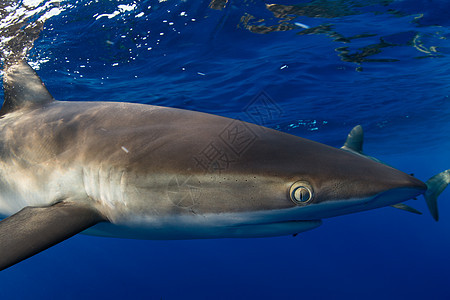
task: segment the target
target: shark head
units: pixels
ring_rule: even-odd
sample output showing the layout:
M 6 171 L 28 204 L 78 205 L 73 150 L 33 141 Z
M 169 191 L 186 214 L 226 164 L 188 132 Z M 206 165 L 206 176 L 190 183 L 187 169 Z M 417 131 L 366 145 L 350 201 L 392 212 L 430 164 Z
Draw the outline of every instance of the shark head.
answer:
M 244 124 L 258 136 L 254 142 L 238 159 L 234 164 L 230 164 L 220 172 L 211 172 L 196 176 L 192 179 L 182 179 L 189 188 L 184 190 L 183 195 L 194 193 L 194 198 L 188 199 L 192 210 L 199 214 L 214 214 L 236 222 L 232 226 L 239 229 L 242 234 L 244 229 L 249 229 L 249 235 L 278 235 L 308 230 L 310 226 L 318 226 L 321 219 L 363 211 L 397 204 L 425 193 L 427 185 L 414 177 L 382 163 L 350 151 L 334 148 L 308 140 L 269 129 L 263 129 L 251 124 Z M 180 196 L 173 192 L 172 197 Z
M 165 175 L 151 181 L 157 187 L 152 190 L 152 199 L 167 199 L 158 206 L 153 201 L 151 209 L 158 211 L 159 216 L 165 215 L 165 228 L 173 228 L 171 232 L 166 231 L 152 238 L 244 237 L 271 236 L 293 234 L 314 228 L 321 224 L 321 219 L 363 211 L 397 204 L 425 193 L 427 185 L 414 177 L 375 160 L 349 150 L 338 149 L 298 137 L 252 124 L 211 115 L 182 111 L 184 118 L 177 118 L 183 125 L 178 126 L 174 120 L 171 124 L 179 129 L 175 135 L 165 134 L 160 148 L 146 157 L 152 162 L 154 172 Z M 233 132 L 247 132 L 245 141 L 252 141 L 241 152 L 231 151 L 238 149 L 236 145 L 225 142 L 224 128 L 234 127 Z M 149 227 L 154 228 L 154 218 L 148 213 Z M 147 221 L 134 219 L 136 228 Z M 128 219 L 122 220 L 118 217 L 116 224 L 127 223 Z M 167 168 L 163 161 L 170 161 L 171 168 Z M 144 181 L 133 186 L 146 186 Z M 143 201 L 139 208 L 142 213 Z M 128 236 L 128 232 L 118 236 Z M 135 237 L 143 238 L 145 234 Z M 138 166 L 144 167 L 145 163 Z
M 301 219 L 327 218 L 352 213 L 393 205 L 410 199 L 424 193 L 427 189 L 426 184 L 412 176 L 386 165 L 356 154 L 307 141 L 301 141 L 302 155 L 295 157 L 291 160 L 291 168 L 286 167 L 285 171 L 291 169 L 289 173 L 280 174 L 289 187 L 285 187 L 286 193 L 286 198 L 292 202 L 291 206 L 292 214 Z

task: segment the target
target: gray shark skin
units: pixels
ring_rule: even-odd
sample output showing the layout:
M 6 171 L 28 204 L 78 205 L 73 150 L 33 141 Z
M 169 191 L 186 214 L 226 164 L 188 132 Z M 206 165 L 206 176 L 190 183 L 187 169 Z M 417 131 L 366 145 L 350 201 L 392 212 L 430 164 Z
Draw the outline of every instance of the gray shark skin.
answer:
M 434 202 L 448 183 L 448 171 L 441 173 L 430 183 L 426 184 L 413 177 L 361 154 L 362 136 L 349 137 L 346 149 L 341 150 L 257 125 L 199 112 L 140 104 L 105 102 L 67 102 L 54 100 L 37 75 L 24 61 L 5 67 L 4 84 L 5 97 L 0 120 L 0 218 L 5 218 L 0 223 L 0 271 L 80 232 L 93 235 L 142 239 L 178 239 L 248 237 L 262 237 L 295 234 L 321 226 L 321 219 L 397 204 L 422 194 L 430 194 Z

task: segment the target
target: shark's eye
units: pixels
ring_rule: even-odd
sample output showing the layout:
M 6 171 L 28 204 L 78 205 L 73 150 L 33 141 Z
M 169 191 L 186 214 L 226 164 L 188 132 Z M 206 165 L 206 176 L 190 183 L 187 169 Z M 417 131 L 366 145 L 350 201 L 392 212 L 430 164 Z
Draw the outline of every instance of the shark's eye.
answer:
M 310 184 L 304 181 L 296 181 L 290 188 L 290 197 L 293 202 L 298 205 L 304 205 L 308 203 L 312 200 L 313 196 L 313 190 Z

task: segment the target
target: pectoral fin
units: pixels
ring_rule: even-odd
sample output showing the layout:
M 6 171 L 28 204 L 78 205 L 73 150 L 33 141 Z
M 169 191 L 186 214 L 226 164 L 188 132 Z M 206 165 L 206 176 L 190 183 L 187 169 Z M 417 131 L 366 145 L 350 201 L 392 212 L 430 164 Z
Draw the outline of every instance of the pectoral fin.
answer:
M 17 213 L 1 221 L 0 222 L 0 270 L 3 270 L 50 247 L 102 221 L 106 221 L 106 219 L 94 209 L 82 204 L 70 202 L 61 202 L 54 205 L 46 207 L 26 207 Z
M 421 215 L 423 213 L 419 211 L 412 207 L 402 203 L 398 203 L 390 206 L 401 210 L 403 210 L 412 213 Z

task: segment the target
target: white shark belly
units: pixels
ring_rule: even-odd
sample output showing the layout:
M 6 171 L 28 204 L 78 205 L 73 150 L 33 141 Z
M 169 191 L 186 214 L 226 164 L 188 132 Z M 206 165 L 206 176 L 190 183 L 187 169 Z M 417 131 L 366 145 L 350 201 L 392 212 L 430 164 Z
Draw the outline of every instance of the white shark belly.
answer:
M 238 214 L 208 215 L 198 216 L 194 215 L 162 218 L 142 218 L 135 217 L 132 222 L 120 224 L 108 223 L 100 223 L 84 231 L 83 234 L 98 236 L 112 237 L 133 239 L 156 240 L 204 239 L 217 238 L 243 238 L 266 237 L 296 234 L 316 228 L 322 224 L 322 220 L 312 220 L 275 222 L 271 222 L 262 218 L 264 214 L 256 215 L 260 222 L 255 222 L 255 214 L 251 213 L 240 213 Z

